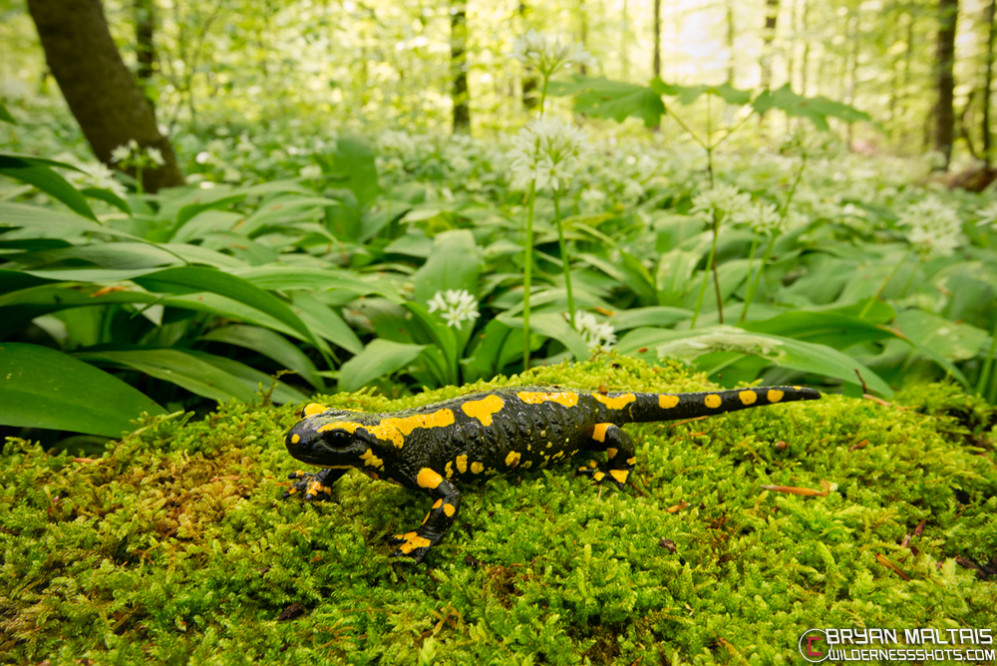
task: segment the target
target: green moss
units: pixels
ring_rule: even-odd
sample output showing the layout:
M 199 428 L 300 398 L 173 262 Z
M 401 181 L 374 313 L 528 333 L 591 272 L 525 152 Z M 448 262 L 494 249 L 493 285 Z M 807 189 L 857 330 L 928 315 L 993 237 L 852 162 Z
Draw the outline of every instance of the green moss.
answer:
M 637 488 L 621 492 L 573 475 L 568 464 L 467 487 L 460 521 L 422 566 L 392 559 L 383 538 L 419 523 L 428 506 L 425 497 L 351 473 L 340 483 L 338 503 L 315 506 L 278 499 L 297 463 L 284 452 L 283 434 L 296 419 L 293 409 L 228 404 L 200 422 L 181 414 L 152 420 L 92 462 L 16 440 L 8 441 L 0 458 L 0 658 L 14 662 L 213 663 L 348 661 L 352 663 L 795 663 L 797 637 L 809 627 L 994 627 L 997 623 L 997 581 L 968 567 L 997 558 L 997 483 L 991 409 L 949 387 L 931 386 L 903 395 L 895 406 L 828 395 L 825 400 L 753 410 L 690 423 L 631 426 L 638 448 Z M 527 375 L 473 386 L 536 383 L 643 390 L 697 390 L 707 384 L 673 366 L 653 368 L 627 359 L 606 358 L 586 364 L 538 368 Z M 453 387 L 393 401 L 365 392 L 329 397 L 331 405 L 384 411 L 437 400 L 469 390 Z M 822 480 L 832 484 L 827 496 L 809 497 L 762 489 L 767 485 L 820 489 Z M 904 547 L 900 543 L 923 520 L 923 533 Z M 893 562 L 910 580 L 885 567 L 880 558 Z

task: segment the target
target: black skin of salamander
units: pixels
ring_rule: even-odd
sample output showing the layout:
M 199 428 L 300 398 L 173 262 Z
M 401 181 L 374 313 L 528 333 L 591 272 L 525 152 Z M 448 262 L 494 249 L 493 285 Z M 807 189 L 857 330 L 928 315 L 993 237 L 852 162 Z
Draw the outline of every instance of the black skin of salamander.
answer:
M 635 456 L 632 439 L 619 427 L 627 423 L 666 421 L 706 416 L 777 403 L 821 398 L 818 392 L 809 388 L 778 386 L 737 390 L 673 394 L 618 392 L 605 394 L 550 387 L 518 387 L 492 390 L 398 412 L 378 414 L 329 409 L 319 405 L 308 405 L 302 412 L 303 418 L 289 430 L 285 443 L 293 458 L 325 468 L 313 473 L 292 472 L 293 483 L 283 497 L 295 495 L 307 501 L 330 500 L 334 483 L 353 467 L 374 478 L 390 481 L 429 495 L 434 502 L 420 527 L 389 540 L 398 547 L 394 554 L 420 562 L 453 524 L 460 506 L 459 483 L 520 469 L 536 468 L 567 459 L 579 451 L 606 451 L 608 460 L 600 466 L 587 466 L 578 470 L 599 482 L 608 479 L 623 488 L 634 468 Z

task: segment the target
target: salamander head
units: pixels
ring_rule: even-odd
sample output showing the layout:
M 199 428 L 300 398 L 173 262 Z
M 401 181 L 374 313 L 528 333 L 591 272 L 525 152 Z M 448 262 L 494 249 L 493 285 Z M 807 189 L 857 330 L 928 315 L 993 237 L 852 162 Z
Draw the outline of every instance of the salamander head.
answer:
M 368 441 L 371 437 L 359 422 L 350 419 L 355 413 L 347 412 L 328 411 L 303 419 L 293 426 L 286 436 L 285 443 L 290 454 L 295 458 L 304 462 L 330 467 L 353 466 L 363 466 L 361 455 L 369 450 Z

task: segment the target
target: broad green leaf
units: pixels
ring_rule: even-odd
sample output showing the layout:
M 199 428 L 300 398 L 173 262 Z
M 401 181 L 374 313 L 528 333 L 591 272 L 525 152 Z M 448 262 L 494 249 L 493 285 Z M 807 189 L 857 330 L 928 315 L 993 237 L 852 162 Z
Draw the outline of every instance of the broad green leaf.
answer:
M 278 333 L 270 329 L 240 324 L 236 324 L 214 329 L 200 337 L 204 341 L 220 342 L 249 349 L 273 360 L 286 369 L 293 370 L 317 390 L 324 389 L 324 383 L 314 364 L 300 349 Z
M 608 321 L 618 332 L 646 326 L 661 327 L 669 327 L 683 321 L 691 319 L 693 312 L 687 309 L 663 306 L 648 307 L 628 309 L 615 312 L 609 317 Z
M 354 194 L 359 209 L 366 208 L 380 191 L 374 151 L 365 141 L 357 137 L 344 136 L 338 139 L 335 153 L 314 156 L 326 174 L 339 177 L 345 182 L 345 187 Z
M 841 350 L 856 344 L 896 337 L 902 337 L 899 332 L 883 325 L 870 322 L 855 316 L 832 311 L 796 311 L 783 313 L 763 321 L 747 321 L 738 325 L 748 331 L 780 336 L 827 346 Z
M 186 352 L 194 357 L 212 365 L 231 376 L 237 378 L 248 388 L 254 392 L 254 400 L 274 388 L 270 396 L 271 401 L 276 404 L 283 404 L 291 402 L 302 402 L 307 400 L 307 395 L 279 380 L 275 382 L 273 377 L 238 361 L 196 350 L 191 350 Z
M 209 210 L 222 210 L 232 204 L 240 202 L 246 198 L 246 193 L 238 193 L 238 194 L 219 196 L 209 195 L 204 196 L 210 200 L 202 202 L 193 203 L 182 207 L 179 211 L 173 228 L 163 240 L 166 241 L 172 240 L 179 230 L 187 223 L 203 212 Z
M 710 326 L 695 329 L 678 331 L 646 328 L 637 329 L 626 335 L 618 343 L 616 348 L 619 353 L 632 354 L 643 348 L 653 348 L 659 358 L 674 358 L 695 362 L 701 357 L 716 351 L 730 351 L 763 358 L 778 366 L 802 372 L 827 376 L 852 384 L 859 385 L 858 372 L 869 388 L 883 395 L 892 395 L 892 389 L 877 375 L 861 362 L 825 345 L 815 344 L 780 336 L 754 333 L 730 326 Z M 701 368 L 711 373 L 715 368 Z
M 87 197 L 100 200 L 113 206 L 125 213 L 131 215 L 131 208 L 126 201 L 108 189 L 93 187 L 89 187 L 84 189 L 80 190 L 81 194 Z
M 416 359 L 422 352 L 426 345 L 401 343 L 380 339 L 373 340 L 364 350 L 343 364 L 340 369 L 338 389 L 344 392 L 355 391 L 374 380 L 402 369 Z
M 66 261 L 87 261 L 103 268 L 120 269 L 125 270 L 160 267 L 166 265 L 182 264 L 183 260 L 165 249 L 161 245 L 135 242 L 119 242 L 109 243 L 95 242 L 90 244 L 23 254 L 11 258 L 16 262 L 30 268 L 47 266 Z
M 41 237 L 70 239 L 88 234 L 101 234 L 138 241 L 143 240 L 131 234 L 99 223 L 76 214 L 43 208 L 36 206 L 0 201 L 0 227 L 16 227 L 23 228 Z
M 220 402 L 234 398 L 243 402 L 253 402 L 260 395 L 242 379 L 192 354 L 176 349 L 145 349 L 141 350 L 113 350 L 80 352 L 74 355 L 81 360 L 129 368 L 181 387 L 195 394 Z
M 492 319 L 485 327 L 482 333 L 477 336 L 477 342 L 474 346 L 472 351 L 462 362 L 464 366 L 464 382 L 471 382 L 481 379 L 490 379 L 501 373 L 507 364 L 514 360 L 522 357 L 522 347 L 523 337 L 521 333 L 513 334 L 513 329 L 497 319 Z
M 434 240 L 433 249 L 425 264 L 417 270 L 413 277 L 415 285 L 415 299 L 422 304 L 427 304 L 437 292 L 451 290 L 465 290 L 475 297 L 477 293 L 477 284 L 482 264 L 482 255 L 469 230 L 453 230 L 438 234 Z
M 701 96 L 705 94 L 717 97 L 734 106 L 742 106 L 750 103 L 752 94 L 750 92 L 734 88 L 728 83 L 710 86 L 706 85 L 688 86 L 667 83 L 656 77 L 651 83 L 651 89 L 660 95 L 675 96 L 680 104 L 687 105 L 692 103 Z
M 457 374 L 457 367 L 460 353 L 469 337 L 473 322 L 463 322 L 463 330 L 455 331 L 448 326 L 437 316 L 428 312 L 427 308 L 417 302 L 406 302 L 402 306 L 412 314 L 413 318 L 410 323 L 413 328 L 417 325 L 421 328 L 422 336 L 416 334 L 412 336 L 417 340 L 428 338 L 442 355 L 445 362 L 445 372 L 446 383 L 456 383 L 460 380 Z
M 403 299 L 396 289 L 386 280 L 373 277 L 361 277 L 348 271 L 339 269 L 270 265 L 268 266 L 250 267 L 229 271 L 234 275 L 238 276 L 263 289 L 272 290 L 282 290 L 301 289 L 319 291 L 348 290 L 358 297 L 370 294 L 378 294 L 398 303 Z
M 354 354 L 363 349 L 363 344 L 352 329 L 332 306 L 309 294 L 302 292 L 292 292 L 290 296 L 296 313 L 316 335 Z M 322 351 L 328 351 L 327 347 L 323 346 Z
M 54 429 L 115 437 L 134 429 L 132 421 L 142 413 L 161 414 L 166 411 L 149 398 L 119 379 L 88 364 L 50 348 L 25 343 L 0 343 L 0 421 L 6 426 Z
M 919 353 L 936 362 L 965 386 L 969 386 L 968 380 L 952 363 L 967 360 L 979 354 L 985 342 L 989 340 L 988 334 L 984 331 L 968 324 L 954 322 L 930 313 L 919 310 L 905 310 L 897 314 L 897 326 Z
M 16 119 L 12 116 L 7 108 L 0 102 L 0 121 L 5 122 L 16 125 L 17 123 Z
M 821 131 L 829 131 L 830 127 L 826 118 L 835 118 L 850 124 L 855 122 L 872 120 L 868 114 L 849 105 L 822 97 L 804 97 L 792 91 L 791 86 L 787 84 L 774 91 L 764 91 L 754 100 L 752 104 L 757 113 L 762 114 L 773 108 L 779 109 L 790 116 L 805 118 L 809 120 Z
M 533 313 L 530 318 L 530 325 L 531 335 L 536 334 L 555 340 L 565 346 L 576 360 L 587 360 L 591 355 L 587 345 L 579 333 L 571 327 L 562 313 L 541 313 Z M 513 317 L 507 312 L 496 318 L 501 322 L 512 328 L 522 330 L 523 322 L 521 317 Z M 522 336 L 522 332 L 517 334 Z
M 64 204 L 78 214 L 95 221 L 96 217 L 82 194 L 60 175 L 50 168 L 44 166 L 16 165 L 21 160 L 0 155 L 0 174 L 30 184 Z
M 610 118 L 620 122 L 631 116 L 640 118 L 647 127 L 654 127 L 660 124 L 660 119 L 666 110 L 659 94 L 649 87 L 623 82 L 610 80 L 603 77 L 587 77 L 576 74 L 571 82 L 551 82 L 548 93 L 555 96 L 574 96 L 574 108 L 576 112 L 599 118 Z

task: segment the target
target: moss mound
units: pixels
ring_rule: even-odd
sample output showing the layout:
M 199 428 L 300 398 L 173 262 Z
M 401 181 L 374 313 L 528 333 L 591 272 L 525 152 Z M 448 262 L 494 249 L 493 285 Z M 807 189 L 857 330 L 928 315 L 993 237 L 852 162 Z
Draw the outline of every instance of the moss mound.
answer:
M 339 662 L 362 663 L 798 663 L 797 640 L 810 627 L 960 628 L 997 627 L 997 472 L 992 409 L 947 387 L 935 386 L 902 395 L 895 405 L 830 396 L 823 400 L 752 410 L 689 423 L 628 426 L 638 444 L 637 488 L 621 492 L 573 475 L 571 464 L 496 479 L 465 491 L 461 519 L 421 566 L 391 558 L 383 538 L 417 525 L 427 511 L 428 499 L 353 472 L 341 481 L 336 503 L 314 506 L 278 499 L 297 463 L 284 452 L 283 434 L 296 419 L 294 409 L 228 404 L 200 422 L 180 414 L 151 420 L 94 460 L 47 454 L 27 441 L 9 440 L 0 459 L 0 659 L 15 662 L 182 663 Z M 491 385 L 555 383 L 573 387 L 667 391 L 704 389 L 703 380 L 670 366 L 654 368 L 626 359 L 606 358 L 585 364 L 544 368 Z M 364 392 L 332 396 L 329 405 L 378 410 L 399 409 L 489 386 L 479 384 L 391 400 Z M 793 494 L 793 487 L 821 491 L 818 495 Z

